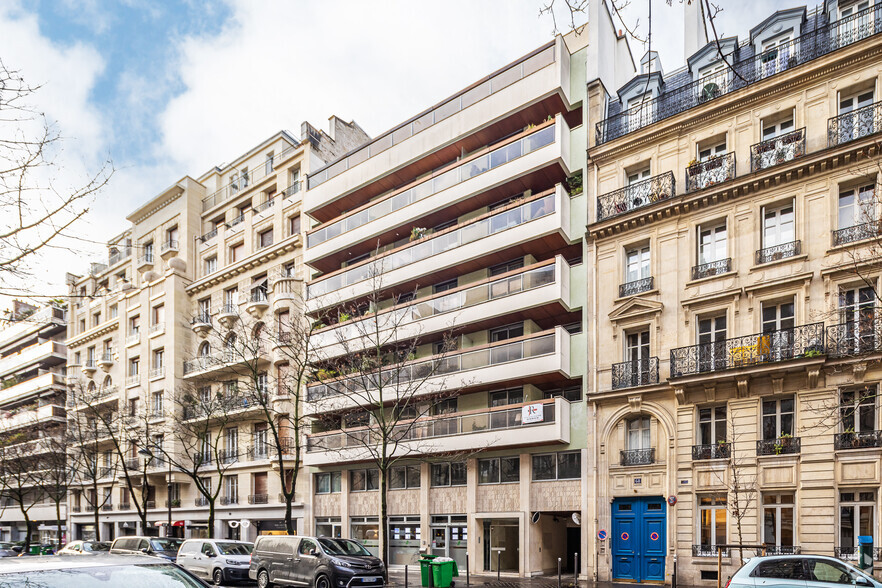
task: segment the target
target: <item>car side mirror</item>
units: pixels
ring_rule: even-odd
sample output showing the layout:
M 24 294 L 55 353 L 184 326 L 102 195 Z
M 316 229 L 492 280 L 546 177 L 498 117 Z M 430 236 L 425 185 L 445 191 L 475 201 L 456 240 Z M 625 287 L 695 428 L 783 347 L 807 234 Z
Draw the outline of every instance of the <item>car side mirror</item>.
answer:
M 872 582 L 871 582 L 866 578 L 862 577 L 858 577 L 854 582 L 856 586 L 862 586 L 869 587 L 873 586 Z
M 140 552 L 146 554 L 149 552 L 148 548 L 145 547 L 140 549 Z

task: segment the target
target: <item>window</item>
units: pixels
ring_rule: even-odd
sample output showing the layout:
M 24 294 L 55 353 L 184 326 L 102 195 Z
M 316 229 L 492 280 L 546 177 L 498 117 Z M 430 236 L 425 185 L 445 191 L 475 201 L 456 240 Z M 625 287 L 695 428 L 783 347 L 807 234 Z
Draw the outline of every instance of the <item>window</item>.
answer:
M 874 98 L 874 92 L 871 88 L 871 90 L 843 95 L 840 94 L 839 101 L 839 116 L 844 115 L 873 104 Z
M 239 453 L 238 448 L 238 427 L 230 427 L 225 429 L 224 434 L 224 458 L 227 463 L 237 462 Z
M 650 168 L 647 167 L 638 171 L 630 172 L 627 175 L 627 184 L 631 185 L 646 179 L 650 178 Z M 636 98 L 629 101 L 629 107 L 635 103 L 639 103 L 643 98 Z M 647 99 L 651 99 L 651 94 L 647 94 Z
M 265 175 L 271 174 L 274 170 L 274 153 L 271 152 L 266 155 L 265 166 Z
M 82 317 L 79 321 L 79 332 L 81 333 L 85 331 L 86 329 L 86 319 Z
M 151 325 L 155 326 L 164 324 L 164 305 L 160 304 L 152 308 L 151 315 Z
M 163 398 L 164 394 L 160 391 L 161 392 L 153 392 L 151 399 L 152 400 L 151 407 L 151 414 L 155 416 L 163 415 Z
M 791 51 L 791 38 L 794 31 L 791 30 L 775 38 L 763 42 L 760 69 L 760 75 L 765 76 L 772 75 L 788 68 Z
M 478 484 L 484 484 L 514 483 L 520 481 L 520 460 L 518 456 L 513 457 L 482 459 L 478 460 Z
M 524 402 L 523 388 L 513 388 L 505 390 L 495 391 L 489 393 L 489 403 L 491 408 L 514 404 L 519 404 Z
M 875 324 L 875 302 L 876 298 L 874 288 L 869 286 L 857 288 L 840 289 L 839 303 L 840 324 L 840 340 L 837 344 L 841 347 L 836 351 L 853 354 L 876 349 L 877 338 Z
M 876 490 L 850 490 L 845 492 L 840 492 L 839 499 L 840 504 L 839 531 L 839 545 L 846 555 L 847 549 L 851 548 L 855 554 L 858 543 L 858 537 L 862 535 L 875 536 L 875 514 Z
M 136 358 L 130 358 L 129 361 L 128 376 L 132 377 L 133 376 L 137 376 L 139 373 L 139 358 L 135 357 Z
M 727 406 L 718 406 L 714 407 L 700 408 L 698 412 L 699 417 L 698 428 L 698 445 L 715 445 L 719 443 L 723 443 L 727 441 Z
M 436 294 L 440 293 L 454 289 L 458 286 L 458 280 L 456 278 L 442 282 L 433 285 L 433 293 Z
M 297 235 L 301 233 L 301 219 L 300 215 L 296 215 L 289 218 L 288 222 L 289 230 L 289 235 Z
M 582 400 L 582 389 L 580 385 L 570 386 L 565 388 L 552 390 L 543 391 L 543 399 L 549 399 L 557 397 L 561 397 L 570 402 L 577 402 Z
M 514 324 L 508 325 L 501 327 L 490 329 L 489 334 L 489 340 L 493 343 L 523 336 L 524 334 L 524 328 L 523 323 L 516 323 Z
M 113 319 L 118 317 L 118 304 L 114 304 L 109 307 L 109 319 Z
M 217 256 L 212 256 L 204 259 L 203 271 L 204 275 L 208 275 L 217 271 Z
M 791 202 L 790 204 L 780 207 L 763 209 L 762 248 L 768 248 L 786 244 L 795 241 L 794 206 Z
M 230 475 L 228 476 L 224 476 L 224 497 L 228 504 L 238 504 L 238 475 Z
M 724 260 L 728 257 L 727 252 L 727 228 L 725 223 L 707 227 L 701 226 L 698 230 L 698 265 L 702 265 Z
M 350 471 L 350 491 L 354 492 L 361 491 L 379 490 L 379 470 L 375 469 L 367 469 L 365 470 L 354 470 Z
M 775 440 L 780 438 L 785 435 L 792 436 L 794 427 L 794 401 L 793 397 L 774 400 L 767 400 L 763 401 L 762 410 L 762 428 L 763 440 Z
M 769 494 L 763 496 L 763 540 L 765 544 L 778 547 L 789 547 L 794 545 L 794 496 L 790 494 Z
M 651 449 L 651 418 L 648 416 L 641 416 L 626 421 L 626 448 L 630 450 Z
M 725 496 L 698 496 L 699 514 L 699 543 L 704 551 L 714 550 L 715 545 L 725 545 L 727 534 L 727 500 Z
M 789 133 L 794 130 L 794 125 L 793 118 L 791 117 L 775 123 L 766 123 L 764 120 L 762 127 L 762 140 L 764 141 L 773 139 Z
M 253 459 L 264 459 L 268 457 L 268 427 L 267 423 L 255 423 L 253 427 L 252 440 L 252 455 Z
M 723 142 L 715 145 L 704 147 L 697 147 L 698 159 L 700 162 L 704 162 L 710 159 L 726 154 L 726 144 L 724 140 Z
M 793 300 L 777 304 L 762 303 L 762 332 L 764 333 L 763 350 L 759 344 L 757 350 L 758 355 L 768 354 L 769 359 L 776 360 L 788 359 L 793 356 L 793 329 L 795 325 L 794 313 L 795 309 Z
M 264 248 L 273 245 L 273 229 L 271 228 L 262 232 L 258 236 L 258 248 Z
M 864 224 L 875 221 L 876 217 L 874 199 L 874 187 L 872 183 L 864 186 L 841 190 L 838 203 L 838 227 L 842 229 Z
M 805 571 L 802 559 L 793 558 L 795 559 L 773 559 L 761 562 L 753 573 L 751 574 L 756 577 L 765 578 L 784 579 L 802 582 L 806 579 Z
M 153 351 L 152 359 L 153 361 L 153 370 L 161 370 L 164 366 L 164 349 L 158 349 Z
M 316 494 L 340 493 L 341 489 L 341 472 L 337 471 L 338 472 L 328 472 L 315 474 Z
M 431 469 L 431 487 L 457 486 L 466 484 L 466 463 L 444 463 L 432 464 Z
M 537 454 L 532 456 L 532 477 L 533 481 L 576 479 L 581 478 L 581 453 L 578 451 L 565 452 L 546 454 Z
M 720 94 L 721 86 L 724 86 L 727 80 L 727 67 L 724 62 L 719 61 L 700 69 L 698 73 L 698 78 L 702 81 L 700 99 L 702 102 L 716 97 Z
M 644 247 L 634 248 L 626 251 L 626 271 L 625 282 L 633 282 L 650 277 L 650 249 L 648 245 Z
M 235 313 L 238 302 L 238 292 L 237 288 L 232 288 L 224 291 L 224 312 L 229 313 Z
M 152 262 L 153 260 L 154 245 L 152 241 L 148 241 L 143 245 L 144 259 L 148 262 Z
M 243 259 L 245 255 L 245 250 L 244 243 L 239 243 L 230 247 L 230 258 L 229 262 L 234 263 Z
M 101 312 L 97 312 L 93 314 L 93 317 L 92 326 L 98 326 L 101 322 Z
M 396 466 L 389 469 L 389 485 L 390 489 L 407 489 L 420 488 L 420 465 L 409 465 L 405 466 Z
M 861 390 L 852 390 L 842 391 L 840 395 L 840 421 L 844 432 L 863 433 L 877 431 L 876 418 L 876 387 L 869 387 Z
M 513 260 L 492 266 L 489 269 L 489 276 L 491 277 L 499 275 L 525 267 L 523 258 L 518 258 Z
M 198 303 L 197 315 L 199 318 L 208 321 L 210 314 L 210 298 L 204 298 L 206 299 L 199 300 Z
M 711 317 L 700 318 L 697 322 L 697 330 L 699 371 L 713 371 L 719 369 L 725 369 L 726 365 L 727 353 L 725 346 L 725 342 L 727 335 L 727 315 L 720 315 Z
M 282 271 L 282 277 L 296 277 L 296 267 L 294 262 L 291 262 L 284 265 Z

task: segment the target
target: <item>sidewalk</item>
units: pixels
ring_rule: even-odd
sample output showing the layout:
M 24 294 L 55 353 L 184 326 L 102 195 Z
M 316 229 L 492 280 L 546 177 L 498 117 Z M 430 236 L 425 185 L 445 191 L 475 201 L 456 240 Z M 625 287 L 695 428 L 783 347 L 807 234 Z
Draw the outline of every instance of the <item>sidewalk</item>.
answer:
M 530 578 L 503 576 L 497 580 L 497 575 L 472 574 L 469 579 L 469 585 L 484 588 L 488 587 L 497 588 L 557 588 L 557 576 L 538 576 Z M 639 586 L 635 584 L 602 582 L 595 582 L 580 578 L 578 588 L 611 588 L 625 586 Z M 403 571 L 395 571 L 389 573 L 389 585 L 398 588 L 404 588 L 405 584 Z M 408 588 L 420 588 L 419 566 L 414 566 L 408 572 Z M 561 588 L 574 588 L 573 575 L 561 577 Z M 455 588 L 462 588 L 466 586 L 466 576 L 462 572 L 459 577 L 454 578 Z M 679 585 L 683 588 L 690 588 L 683 585 Z

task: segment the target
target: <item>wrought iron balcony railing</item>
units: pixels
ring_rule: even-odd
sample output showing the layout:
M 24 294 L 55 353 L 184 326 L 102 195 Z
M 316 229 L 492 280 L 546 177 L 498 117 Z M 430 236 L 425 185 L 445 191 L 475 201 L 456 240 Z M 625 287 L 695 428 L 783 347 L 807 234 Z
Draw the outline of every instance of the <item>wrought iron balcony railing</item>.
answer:
M 814 323 L 791 328 L 733 338 L 672 349 L 670 360 L 672 378 L 778 362 L 801 358 L 815 357 L 823 354 L 825 349 L 824 323 Z
M 642 449 L 620 450 L 620 465 L 626 466 L 649 465 L 655 463 L 655 448 L 650 448 L 646 449 Z
M 801 555 L 801 546 L 792 546 L 782 545 L 778 546 L 774 545 L 768 545 L 764 547 L 765 555 Z
M 224 496 L 220 498 L 220 503 L 223 505 L 237 505 L 238 503 L 238 496 L 234 496 L 230 497 L 226 496 Z
M 619 298 L 630 296 L 633 296 L 647 291 L 652 290 L 654 281 L 652 276 L 643 278 L 622 284 L 619 285 Z
M 139 470 L 141 465 L 140 458 L 129 458 L 125 460 L 125 468 L 128 470 Z
M 757 440 L 756 445 L 756 453 L 760 456 L 776 455 L 797 454 L 801 452 L 801 437 L 780 437 L 776 439 Z
M 715 444 L 697 445 L 692 445 L 692 459 L 695 460 L 720 459 L 727 459 L 731 457 L 731 443 L 727 442 L 719 442 Z
M 882 431 L 862 431 L 858 432 L 845 432 L 834 435 L 834 446 L 836 450 L 842 450 L 866 448 L 877 448 L 882 447 Z
M 276 200 L 275 198 L 272 198 L 254 207 L 253 208 L 254 214 L 258 214 L 270 208 L 274 205 Z
M 194 504 L 195 506 L 200 507 L 204 507 L 209 505 L 209 499 L 204 496 L 200 496 L 196 498 L 195 497 Z
M 202 243 L 204 243 L 212 239 L 217 236 L 218 232 L 217 228 L 215 228 L 198 237 Z
M 673 172 L 666 172 L 629 185 L 609 193 L 599 196 L 597 200 L 597 222 L 602 220 L 623 214 L 648 206 L 654 203 L 672 198 L 676 193 L 676 184 Z
M 751 146 L 750 150 L 751 158 L 751 172 L 755 172 L 788 162 L 804 155 L 806 151 L 805 138 L 805 127 L 773 138 L 762 141 Z
M 255 494 L 248 496 L 248 504 L 268 504 L 268 494 Z
M 839 246 L 882 236 L 882 222 L 878 221 L 869 222 L 839 229 L 833 231 L 833 246 Z
M 882 321 L 879 317 L 879 311 L 875 309 L 870 309 L 856 320 L 826 327 L 827 347 L 828 354 L 832 357 L 841 357 L 859 355 L 878 351 L 882 351 Z
M 101 506 L 101 510 L 104 511 L 112 511 L 114 507 L 112 503 L 106 503 Z
M 731 271 L 731 258 L 727 258 L 697 265 L 692 267 L 692 279 L 695 280 L 722 274 Z
M 211 318 L 210 314 L 207 310 L 206 312 L 200 313 L 195 316 L 191 319 L 191 325 L 197 325 L 202 324 L 207 325 L 211 325 Z
M 659 384 L 658 357 L 650 357 L 644 359 L 634 360 L 617 363 L 612 365 L 612 386 L 614 390 L 654 384 Z
M 790 242 L 764 248 L 756 251 L 755 257 L 755 261 L 757 265 L 797 256 L 801 254 L 801 241 L 798 240 Z
M 699 162 L 686 168 L 686 191 L 690 192 L 705 189 L 733 179 L 735 178 L 736 170 L 736 160 L 734 151 L 726 154 L 711 158 L 705 161 Z
M 121 511 L 130 510 L 132 509 L 131 503 L 126 502 L 124 503 L 120 503 L 117 505 L 117 509 Z
M 154 261 L 153 254 L 148 252 L 147 254 L 143 255 L 138 258 L 138 266 L 147 265 L 152 265 Z
M 755 83 L 813 60 L 878 33 L 882 31 L 882 4 L 877 4 L 840 20 L 830 22 L 792 40 L 747 59 L 735 61 L 731 68 L 722 73 L 716 73 L 671 90 L 651 100 L 644 101 L 598 122 L 595 129 L 596 141 L 598 145 L 620 137 Z
M 828 119 L 828 146 L 834 146 L 846 143 L 882 131 L 882 100 L 864 107 Z M 877 18 L 882 17 L 880 13 Z
M 859 557 L 859 548 L 855 546 L 842 546 L 834 548 L 834 553 L 837 558 L 848 561 L 857 561 Z M 874 561 L 882 561 L 882 547 L 873 547 L 873 557 Z
M 173 239 L 169 239 L 161 244 L 160 252 L 164 253 L 168 251 L 178 251 L 179 247 L 178 241 Z
M 692 545 L 692 557 L 717 557 L 717 553 L 718 551 L 717 546 L 713 545 Z M 723 557 L 729 557 L 729 552 L 728 548 L 721 549 Z

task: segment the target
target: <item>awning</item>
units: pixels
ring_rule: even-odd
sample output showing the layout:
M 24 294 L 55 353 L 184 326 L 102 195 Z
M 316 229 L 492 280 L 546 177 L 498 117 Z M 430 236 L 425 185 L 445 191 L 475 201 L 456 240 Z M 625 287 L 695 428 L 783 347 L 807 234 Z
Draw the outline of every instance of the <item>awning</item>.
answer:
M 175 521 L 172 526 L 178 527 L 182 527 L 185 526 L 185 522 L 183 521 Z

